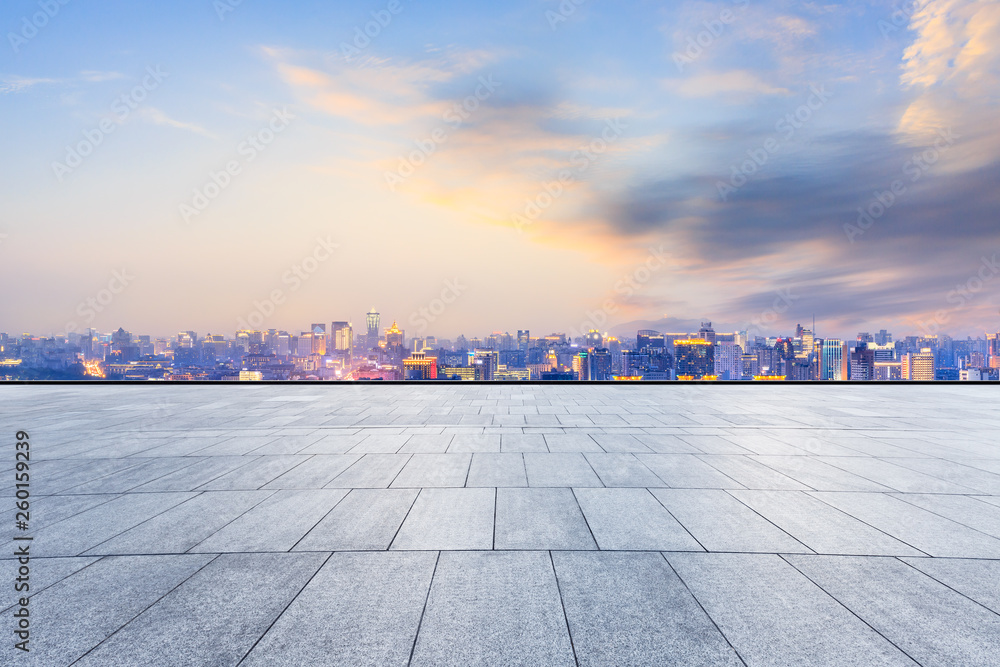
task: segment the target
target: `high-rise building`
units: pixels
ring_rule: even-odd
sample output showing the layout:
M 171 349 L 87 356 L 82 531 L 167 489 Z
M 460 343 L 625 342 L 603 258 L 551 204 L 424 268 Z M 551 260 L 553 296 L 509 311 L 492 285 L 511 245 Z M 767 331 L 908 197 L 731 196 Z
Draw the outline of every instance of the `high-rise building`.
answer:
M 742 376 L 742 350 L 733 342 L 722 341 L 716 343 L 714 355 L 714 374 L 722 380 L 739 380 Z
M 394 320 L 392 326 L 386 332 L 386 346 L 389 350 L 397 349 L 401 351 L 405 348 L 405 332 L 399 329 L 396 322 Z
M 910 379 L 914 381 L 935 381 L 935 357 L 932 348 L 925 347 L 921 349 L 920 353 L 908 355 L 910 358 L 909 368 L 910 372 Z
M 380 337 L 380 315 L 373 307 L 366 316 L 367 331 L 366 346 L 369 349 L 377 347 Z
M 875 381 L 875 353 L 865 345 L 860 344 L 851 351 L 850 358 L 850 381 Z
M 678 378 L 683 376 L 698 379 L 714 375 L 714 346 L 710 341 L 703 339 L 674 340 L 676 356 L 676 374 Z
M 471 365 L 475 370 L 475 379 L 479 381 L 493 381 L 494 377 L 499 365 L 498 351 L 489 350 L 475 350 Z
M 636 348 L 640 350 L 654 347 L 661 348 L 665 347 L 664 336 L 660 332 L 652 330 L 639 330 L 637 333 Z
M 705 340 L 713 344 L 716 344 L 716 333 L 712 327 L 712 323 L 710 322 L 702 322 L 701 327 L 698 334 L 698 338 Z
M 607 348 L 595 348 L 590 350 L 589 359 L 589 375 L 588 379 L 591 381 L 607 381 L 612 379 L 612 358 L 610 352 Z
M 517 341 L 518 349 L 526 353 L 530 346 L 530 330 L 517 330 Z
M 844 352 L 846 346 L 841 339 L 825 339 L 822 344 L 821 351 L 821 380 L 843 381 L 848 379 L 848 374 Z
M 334 351 L 347 354 L 348 357 L 353 350 L 353 329 L 351 323 L 342 321 L 331 322 L 332 342 Z
M 325 324 L 317 324 L 313 323 L 311 328 L 312 338 L 312 354 L 325 355 L 327 346 L 326 328 Z

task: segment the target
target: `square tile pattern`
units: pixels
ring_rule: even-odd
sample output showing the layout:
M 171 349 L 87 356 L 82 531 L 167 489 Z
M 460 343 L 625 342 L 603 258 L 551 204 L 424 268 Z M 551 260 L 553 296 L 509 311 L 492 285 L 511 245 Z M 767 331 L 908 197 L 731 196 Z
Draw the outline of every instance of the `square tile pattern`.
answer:
M 31 436 L 31 653 L 4 642 L 2 664 L 19 665 L 950 665 L 1000 665 L 1000 418 L 994 386 L 892 386 L 448 385 L 0 386 L 0 413 L 9 445 L 18 429 Z M 0 561 L 5 583 L 15 580 L 13 447 L 7 447 L 0 495 L 5 543 Z M 11 623 L 15 593 L 3 582 L 3 623 Z

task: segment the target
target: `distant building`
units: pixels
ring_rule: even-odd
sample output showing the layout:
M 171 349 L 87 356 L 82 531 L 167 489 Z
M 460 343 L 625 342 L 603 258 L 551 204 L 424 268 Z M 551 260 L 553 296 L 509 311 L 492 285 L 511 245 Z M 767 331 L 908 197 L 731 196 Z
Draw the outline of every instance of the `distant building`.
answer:
M 676 377 L 687 376 L 699 379 L 709 376 L 714 375 L 714 345 L 706 339 L 688 339 L 686 340 L 675 340 L 674 344 L 676 356 Z
M 435 380 L 438 376 L 437 359 L 434 357 L 429 357 L 425 354 L 421 352 L 415 352 L 408 358 L 403 360 L 403 380 Z

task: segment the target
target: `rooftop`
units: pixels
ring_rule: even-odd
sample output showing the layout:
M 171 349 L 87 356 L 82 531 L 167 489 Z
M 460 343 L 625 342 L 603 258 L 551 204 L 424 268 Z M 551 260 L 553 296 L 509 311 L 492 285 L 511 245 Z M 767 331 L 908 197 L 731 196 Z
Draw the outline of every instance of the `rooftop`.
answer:
M 33 665 L 320 665 L 331 664 L 734 665 L 995 665 L 1000 649 L 1000 419 L 992 386 L 406 385 L 334 385 L 326 386 L 0 386 L 0 411 L 9 444 L 19 428 L 31 434 L 31 510 L 31 550 L 30 655 L 17 652 L 4 625 L 3 663 Z M 14 447 L 7 446 L 1 512 L 8 537 L 14 532 Z M 14 547 L 3 549 L 3 624 L 12 624 Z

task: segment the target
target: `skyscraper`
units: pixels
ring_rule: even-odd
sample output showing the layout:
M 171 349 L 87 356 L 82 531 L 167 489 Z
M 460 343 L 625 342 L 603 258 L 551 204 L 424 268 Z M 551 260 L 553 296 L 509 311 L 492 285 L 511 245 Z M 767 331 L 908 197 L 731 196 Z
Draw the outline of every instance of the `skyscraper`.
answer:
M 530 330 L 517 330 L 517 341 L 518 349 L 526 353 L 530 346 Z
M 380 335 L 380 314 L 373 308 L 366 316 L 367 329 L 366 346 L 370 349 L 378 346 Z
M 824 339 L 821 349 L 821 380 L 843 381 L 847 379 L 847 374 L 844 367 L 845 363 L 843 351 L 845 346 L 842 340 L 838 339 Z
M 689 339 L 687 340 L 675 340 L 676 362 L 676 374 L 678 378 L 683 376 L 701 379 L 714 374 L 714 345 L 706 339 Z

